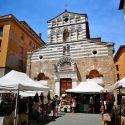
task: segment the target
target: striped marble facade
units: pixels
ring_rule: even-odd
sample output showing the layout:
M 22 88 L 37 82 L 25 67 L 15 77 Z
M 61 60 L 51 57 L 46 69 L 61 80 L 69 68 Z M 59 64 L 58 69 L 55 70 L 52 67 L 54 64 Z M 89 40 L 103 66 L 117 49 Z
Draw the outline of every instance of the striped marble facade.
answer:
M 88 24 L 87 15 L 85 14 L 71 13 L 73 12 L 64 11 L 64 12 L 52 19 L 48 21 L 48 43 L 47 45 L 36 50 L 31 53 L 28 53 L 27 68 L 27 73 L 28 75 L 30 71 L 31 73 L 31 77 L 36 80 L 39 73 L 41 73 L 45 74 L 45 78 L 48 82 L 48 84 L 53 91 L 57 94 L 60 95 L 61 88 L 60 83 L 61 79 L 71 79 L 72 83 L 72 88 L 73 88 L 82 81 L 85 81 L 90 78 L 91 71 L 96 71 L 99 73 L 98 76 L 99 80 L 103 82 L 98 84 L 100 84 L 104 87 L 114 83 L 114 66 L 113 57 L 114 43 L 110 42 L 102 42 L 100 38 L 97 42 L 97 39 L 93 38 L 92 40 L 89 35 L 89 28 Z

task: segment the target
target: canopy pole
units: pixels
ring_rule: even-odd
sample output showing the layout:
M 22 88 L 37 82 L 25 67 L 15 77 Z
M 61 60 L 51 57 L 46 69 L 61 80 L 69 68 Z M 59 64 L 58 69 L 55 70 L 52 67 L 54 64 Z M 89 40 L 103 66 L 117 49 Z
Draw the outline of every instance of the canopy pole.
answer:
M 15 107 L 14 120 L 14 125 L 17 125 L 18 119 L 17 112 L 18 114 L 18 101 L 19 93 L 19 89 L 17 89 L 16 104 Z
M 120 88 L 121 90 L 122 86 L 119 86 L 118 90 L 119 92 L 119 96 L 120 100 L 119 98 L 120 102 L 120 106 L 119 104 L 120 109 L 119 116 L 120 114 L 119 118 L 120 116 L 119 120 L 119 124 L 121 124 L 121 104 L 122 106 L 121 101 L 121 93 Z

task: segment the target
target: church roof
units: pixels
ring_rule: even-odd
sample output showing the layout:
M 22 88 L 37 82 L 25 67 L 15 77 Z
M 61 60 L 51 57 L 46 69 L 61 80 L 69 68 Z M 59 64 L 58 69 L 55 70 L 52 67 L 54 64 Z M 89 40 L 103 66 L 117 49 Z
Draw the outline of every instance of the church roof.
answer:
M 87 14 L 83 14 L 72 12 L 66 10 L 57 16 L 47 21 L 48 22 L 50 22 L 60 16 L 64 14 L 64 13 L 68 13 L 78 15 L 84 15 L 87 19 Z
M 110 47 L 110 45 L 113 46 L 114 46 L 114 42 L 106 42 L 102 41 L 101 42 L 101 37 L 96 37 L 98 38 L 91 38 L 86 40 L 91 43 L 96 43 L 98 45 L 109 45 Z M 98 40 L 99 38 L 100 40 L 100 41 Z

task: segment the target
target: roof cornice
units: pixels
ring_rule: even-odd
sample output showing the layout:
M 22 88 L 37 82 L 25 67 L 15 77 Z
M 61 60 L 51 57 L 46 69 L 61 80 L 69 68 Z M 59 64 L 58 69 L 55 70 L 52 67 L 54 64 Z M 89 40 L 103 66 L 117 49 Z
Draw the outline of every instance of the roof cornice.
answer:
M 49 20 L 46 22 L 49 23 L 50 22 L 64 13 L 68 12 L 66 13 L 68 13 L 80 15 L 84 15 L 87 19 L 87 14 L 83 14 L 72 12 L 66 10 L 64 11 L 60 14 Z
M 0 22 L 7 21 L 13 21 L 15 23 L 23 30 L 28 34 L 30 35 L 27 30 L 27 29 L 23 27 L 21 23 L 23 21 L 19 21 L 13 14 L 7 14 L 9 15 L 0 16 Z M 25 22 L 25 25 L 36 35 L 39 40 L 39 42 L 42 41 L 40 44 L 45 44 L 45 42 L 37 35 L 39 34 L 35 34 L 37 33 Z M 33 39 L 34 39 L 34 38 L 33 37 Z

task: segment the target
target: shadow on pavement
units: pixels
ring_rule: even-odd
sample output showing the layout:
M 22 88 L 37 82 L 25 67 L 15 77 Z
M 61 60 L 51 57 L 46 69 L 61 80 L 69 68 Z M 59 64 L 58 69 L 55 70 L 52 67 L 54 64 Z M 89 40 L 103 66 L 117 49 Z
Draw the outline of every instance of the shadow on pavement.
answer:
M 65 115 L 65 113 L 61 112 L 57 114 L 59 115 L 57 116 L 47 116 L 45 117 L 41 116 L 36 120 L 31 120 L 29 121 L 29 125 L 41 125 L 42 122 L 42 125 L 45 125 L 49 123 L 49 122 L 56 121 L 56 118 L 57 120 L 60 116 L 61 117 Z

